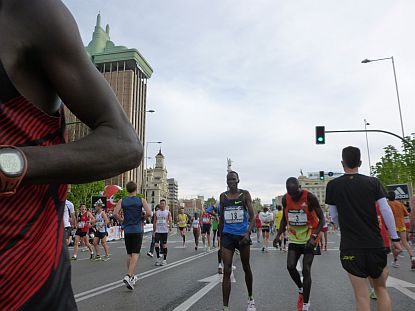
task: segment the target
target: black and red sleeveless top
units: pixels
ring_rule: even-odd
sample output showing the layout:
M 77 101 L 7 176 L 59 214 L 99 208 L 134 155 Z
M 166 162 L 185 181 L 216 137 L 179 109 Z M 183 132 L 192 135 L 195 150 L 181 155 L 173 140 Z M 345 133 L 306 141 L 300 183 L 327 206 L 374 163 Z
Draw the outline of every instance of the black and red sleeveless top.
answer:
M 72 310 L 76 309 L 70 282 L 70 268 L 66 246 L 63 242 L 63 213 L 67 190 L 67 185 L 57 184 L 40 184 L 38 185 L 23 185 L 18 188 L 16 194 L 8 198 L 0 198 L 0 310 Z M 0 61 L 0 145 L 27 146 L 47 146 L 65 143 L 64 132 L 65 126 L 63 108 L 57 116 L 50 116 L 40 110 L 20 94 L 12 84 Z

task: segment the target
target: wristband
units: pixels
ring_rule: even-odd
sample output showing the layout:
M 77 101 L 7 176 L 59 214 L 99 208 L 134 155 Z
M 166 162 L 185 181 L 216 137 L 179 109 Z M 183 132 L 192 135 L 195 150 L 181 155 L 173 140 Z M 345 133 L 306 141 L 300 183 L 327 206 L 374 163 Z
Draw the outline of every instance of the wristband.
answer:
M 391 239 L 393 243 L 394 242 L 399 242 L 402 240 L 399 238 L 395 238 L 397 239 Z

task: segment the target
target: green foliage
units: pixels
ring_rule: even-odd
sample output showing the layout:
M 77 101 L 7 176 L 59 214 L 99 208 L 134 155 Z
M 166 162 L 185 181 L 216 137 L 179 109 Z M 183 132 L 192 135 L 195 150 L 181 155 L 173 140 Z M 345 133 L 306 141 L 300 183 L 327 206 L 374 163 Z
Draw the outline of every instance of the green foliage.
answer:
M 373 168 L 373 171 L 375 175 L 385 186 L 389 184 L 409 183 L 414 189 L 415 175 L 415 137 L 411 138 L 407 138 L 412 145 L 403 144 L 402 152 L 400 152 L 393 146 L 389 145 L 384 148 L 384 155 L 379 162 L 377 162 Z
M 128 196 L 128 193 L 126 189 L 122 189 L 116 193 L 113 197 L 114 201 L 117 202 L 121 199 L 123 199 L 123 198 Z M 138 194 L 135 196 L 142 198 L 144 198 L 144 194 Z
M 91 196 L 100 195 L 104 189 L 105 185 L 105 181 L 97 181 L 92 183 L 80 184 L 75 184 L 71 185 L 71 191 L 68 195 L 68 199 L 74 204 L 76 210 L 78 211 L 80 203 L 85 203 L 88 208 L 91 206 Z
M 214 205 L 217 206 L 217 201 L 214 197 L 210 197 L 212 198 L 208 198 L 204 203 L 204 206 L 207 207 Z
M 255 213 L 257 213 L 257 211 L 261 211 L 263 210 L 263 206 L 261 202 L 261 199 L 259 198 L 254 198 L 252 202 L 252 206 Z

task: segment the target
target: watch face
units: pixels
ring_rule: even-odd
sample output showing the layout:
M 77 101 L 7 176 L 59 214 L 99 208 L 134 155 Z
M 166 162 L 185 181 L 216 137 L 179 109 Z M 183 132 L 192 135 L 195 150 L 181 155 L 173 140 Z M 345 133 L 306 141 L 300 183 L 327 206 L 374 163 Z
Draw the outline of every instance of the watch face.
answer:
M 19 154 L 15 151 L 13 150 L 9 150 L 11 151 L 3 151 L 0 155 L 0 168 L 3 173 L 9 176 L 18 176 L 22 173 L 23 167 L 24 165 L 23 160 Z

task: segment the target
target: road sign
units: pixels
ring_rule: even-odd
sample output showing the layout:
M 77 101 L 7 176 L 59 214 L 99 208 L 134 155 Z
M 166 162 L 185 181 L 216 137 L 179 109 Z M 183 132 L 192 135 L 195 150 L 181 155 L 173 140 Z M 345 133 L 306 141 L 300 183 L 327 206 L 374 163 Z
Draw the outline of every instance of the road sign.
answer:
M 408 184 L 395 184 L 393 185 L 387 185 L 387 191 L 394 191 L 397 200 L 409 200 L 411 196 L 410 188 Z

